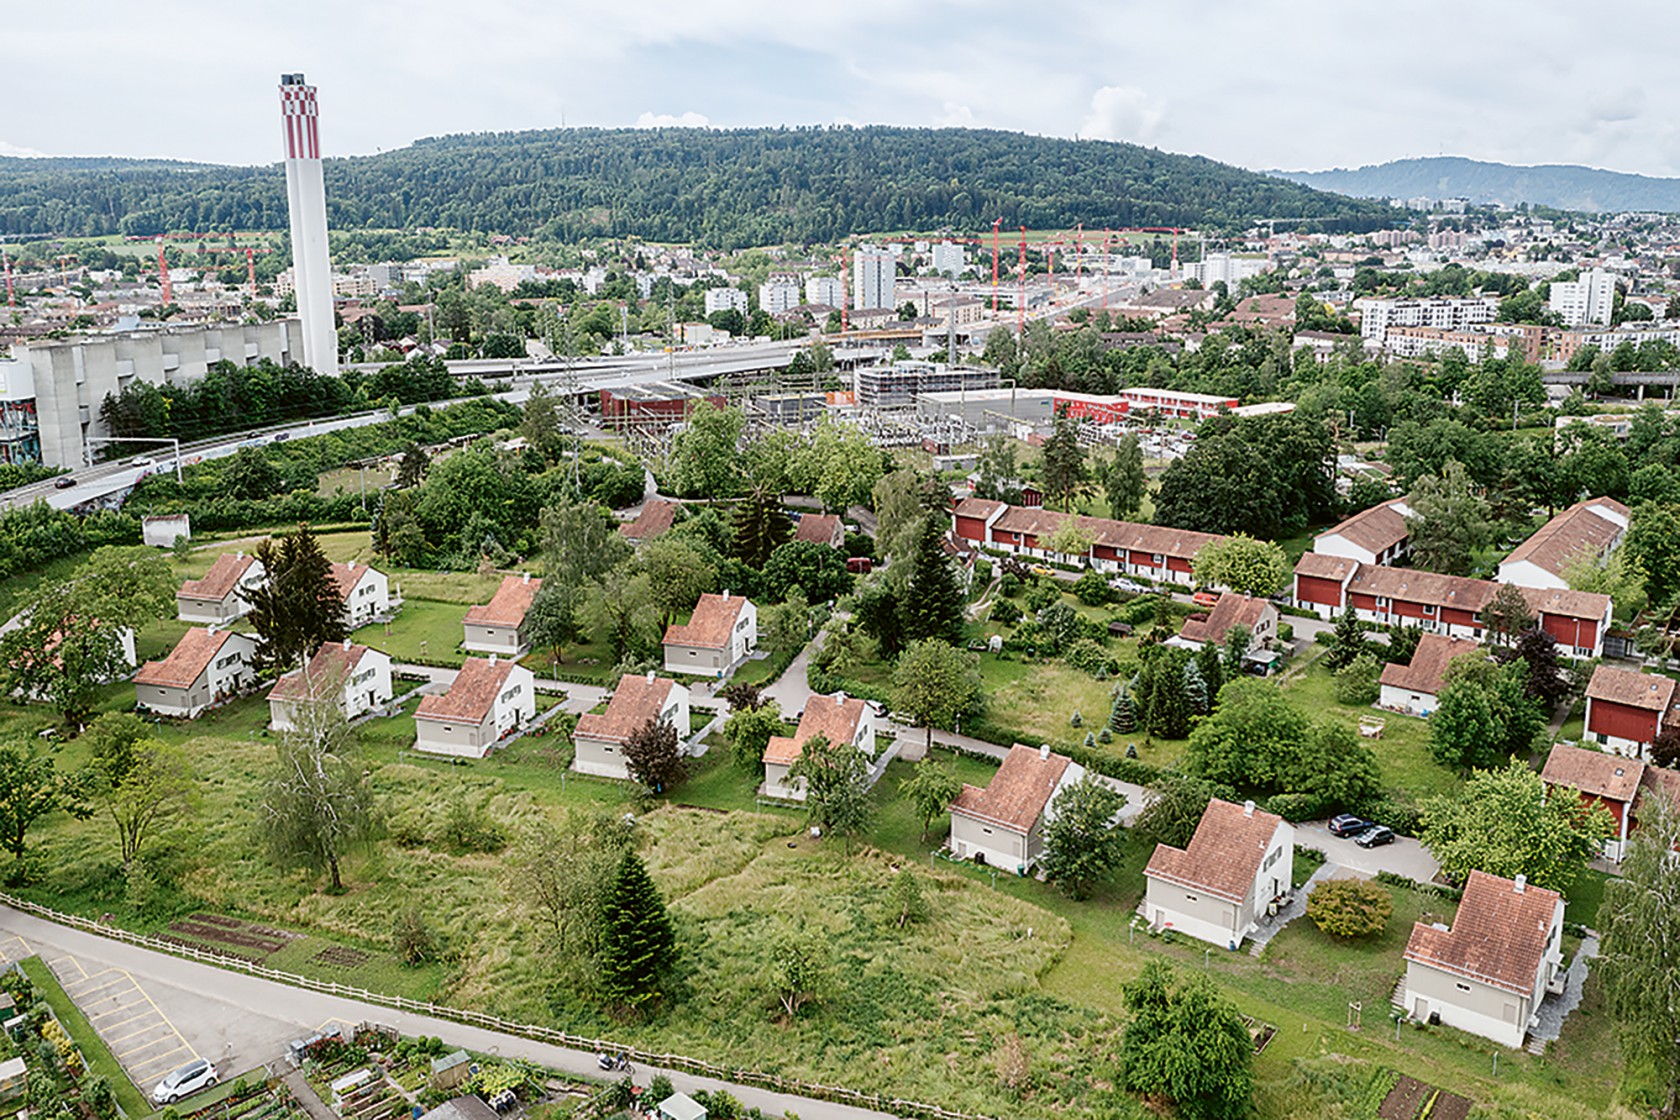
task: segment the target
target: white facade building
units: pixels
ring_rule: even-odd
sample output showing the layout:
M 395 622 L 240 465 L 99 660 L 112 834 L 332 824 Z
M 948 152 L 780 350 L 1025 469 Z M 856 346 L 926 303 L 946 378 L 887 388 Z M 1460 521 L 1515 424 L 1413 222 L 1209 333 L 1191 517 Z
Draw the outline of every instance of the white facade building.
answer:
M 931 246 L 931 263 L 934 271 L 954 277 L 960 276 L 966 267 L 965 250 L 961 244 L 944 240 Z
M 1549 309 L 1560 316 L 1567 327 L 1579 327 L 1589 325 L 1609 325 L 1612 319 L 1616 277 L 1611 273 L 1598 268 L 1581 273 L 1577 281 L 1553 281 L 1550 286 Z
M 776 314 L 790 310 L 800 302 L 800 288 L 796 280 L 790 277 L 774 276 L 759 286 L 758 295 L 759 308 L 767 313 Z
M 1496 296 L 1462 298 L 1390 299 L 1361 299 L 1357 305 L 1361 312 L 1361 336 L 1368 339 L 1384 340 L 1390 327 L 1428 327 L 1444 330 L 1463 330 L 1472 325 L 1494 321 L 1498 311 L 1499 301 Z
M 844 286 L 840 278 L 833 276 L 814 276 L 806 279 L 804 287 L 805 293 L 805 301 L 810 304 L 818 304 L 833 307 L 839 307 L 844 297 Z
M 894 256 L 889 252 L 877 250 L 858 250 L 853 256 L 853 272 L 852 281 L 853 293 L 852 308 L 857 310 L 888 309 L 895 307 L 896 285 L 896 264 Z
M 729 287 L 707 289 L 704 294 L 705 304 L 705 312 L 708 316 L 724 311 L 733 310 L 745 315 L 748 310 L 749 299 L 746 293 L 738 289 Z
M 303 361 L 320 375 L 338 375 L 338 343 L 333 310 L 333 281 L 330 262 L 316 90 L 305 83 L 303 74 L 281 74 L 280 92 L 285 150 L 285 165 L 296 300 L 303 336 Z

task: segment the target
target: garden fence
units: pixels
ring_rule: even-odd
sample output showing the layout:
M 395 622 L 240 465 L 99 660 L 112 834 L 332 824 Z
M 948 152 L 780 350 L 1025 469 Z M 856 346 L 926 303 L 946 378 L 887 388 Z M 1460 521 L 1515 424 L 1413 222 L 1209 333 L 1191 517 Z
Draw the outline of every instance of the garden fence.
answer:
M 680 1054 L 649 1052 L 607 1040 L 576 1035 L 540 1025 L 520 1023 L 482 1012 L 414 1000 L 278 970 L 234 956 L 208 951 L 107 925 L 82 916 L 58 911 L 23 898 L 0 892 L 0 904 L 50 921 L 166 954 L 186 958 L 300 988 L 416 1014 L 421 1014 L 582 1051 L 620 1054 L 645 1065 L 788 1094 L 849 1105 L 908 1118 L 932 1120 L 993 1120 L 985 1115 L 963 1112 L 924 1102 L 807 1081 L 743 1067 L 721 1064 Z

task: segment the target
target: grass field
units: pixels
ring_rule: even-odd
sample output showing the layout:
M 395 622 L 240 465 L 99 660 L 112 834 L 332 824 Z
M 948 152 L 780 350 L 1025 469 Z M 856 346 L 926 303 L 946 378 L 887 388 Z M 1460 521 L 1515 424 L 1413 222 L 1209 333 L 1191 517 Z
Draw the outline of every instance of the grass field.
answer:
M 81 1053 L 90 1072 L 107 1080 L 122 1111 L 132 1120 L 150 1115 L 152 1110 L 141 1090 L 134 1084 L 115 1057 L 45 963 L 38 957 L 29 957 L 20 962 L 21 969 L 42 996 Z

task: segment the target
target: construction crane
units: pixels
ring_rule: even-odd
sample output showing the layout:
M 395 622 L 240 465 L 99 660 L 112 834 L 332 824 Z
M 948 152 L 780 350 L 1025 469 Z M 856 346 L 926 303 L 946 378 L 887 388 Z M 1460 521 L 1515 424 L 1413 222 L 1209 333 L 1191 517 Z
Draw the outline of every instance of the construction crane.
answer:
M 242 253 L 246 256 L 248 273 L 248 281 L 252 295 L 256 293 L 257 284 L 254 269 L 254 255 L 272 253 L 273 249 L 261 246 L 231 246 L 207 246 L 203 251 L 207 253 Z
M 173 302 L 172 297 L 172 289 L 169 271 L 165 256 L 165 237 L 160 235 L 155 240 L 157 252 L 157 265 L 160 277 L 163 304 L 167 305 Z
M 4 244 L 0 242 L 0 265 L 3 265 L 5 280 L 7 300 L 7 307 L 16 307 L 12 272 L 8 256 L 5 251 Z

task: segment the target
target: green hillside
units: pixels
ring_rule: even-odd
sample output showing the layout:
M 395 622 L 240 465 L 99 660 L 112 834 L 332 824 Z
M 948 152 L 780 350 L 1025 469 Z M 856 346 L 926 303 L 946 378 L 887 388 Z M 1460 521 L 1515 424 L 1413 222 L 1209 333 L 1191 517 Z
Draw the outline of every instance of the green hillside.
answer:
M 1121 143 L 1067 140 L 996 131 L 868 127 L 734 130 L 560 130 L 434 137 L 388 153 L 328 161 L 326 172 L 330 220 L 338 228 L 454 227 L 467 230 L 563 238 L 629 235 L 727 248 L 790 241 L 812 242 L 891 229 L 985 231 L 999 217 L 1006 228 L 1177 226 L 1230 230 L 1267 218 L 1313 218 L 1321 229 L 1376 229 L 1388 214 L 1384 206 L 1327 193 L 1212 161 Z M 284 182 L 279 168 L 223 167 L 120 160 L 0 159 L 0 234 L 143 235 L 185 230 L 284 229 L 286 222 Z

